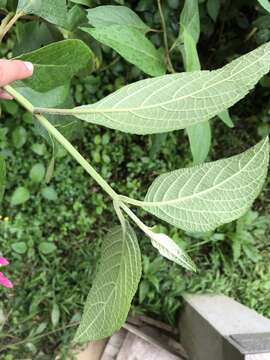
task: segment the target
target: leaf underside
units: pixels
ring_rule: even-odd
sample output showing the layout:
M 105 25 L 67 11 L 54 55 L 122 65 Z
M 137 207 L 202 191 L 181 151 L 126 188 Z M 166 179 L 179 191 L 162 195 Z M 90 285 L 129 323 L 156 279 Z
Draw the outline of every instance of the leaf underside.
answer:
M 75 116 L 83 120 L 125 132 L 139 134 L 161 133 L 185 128 L 207 120 L 213 117 L 233 105 L 245 96 L 252 89 L 262 76 L 269 72 L 270 66 L 270 43 L 266 43 L 253 51 L 233 61 L 221 69 L 212 71 L 197 71 L 190 73 L 183 73 L 163 76 L 152 79 L 143 80 L 124 87 L 93 105 L 82 106 L 73 109 Z
M 141 262 L 140 251 L 135 232 L 127 222 L 127 228 L 126 237 L 123 236 L 123 232 L 121 227 L 114 228 L 106 237 L 103 243 L 101 253 L 101 259 L 96 277 L 87 299 L 84 310 L 83 316 L 78 330 L 75 337 L 75 342 L 83 342 L 91 340 L 95 340 L 107 337 L 120 328 L 125 321 L 129 311 L 132 299 L 135 294 L 141 275 Z
M 221 225 L 232 221 L 244 214 L 249 208 L 254 200 L 258 195 L 266 177 L 269 159 L 269 144 L 268 137 L 253 147 L 241 154 L 225 159 L 213 162 L 205 163 L 201 165 L 189 168 L 177 170 L 160 176 L 155 180 L 149 189 L 145 199 L 144 209 L 152 214 L 165 221 L 184 230 L 192 232 L 204 232 L 212 230 Z

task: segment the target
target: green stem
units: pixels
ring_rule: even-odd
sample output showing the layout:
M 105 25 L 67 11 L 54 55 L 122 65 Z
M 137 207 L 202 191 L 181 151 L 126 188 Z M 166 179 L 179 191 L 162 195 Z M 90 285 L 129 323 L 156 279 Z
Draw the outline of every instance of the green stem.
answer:
M 167 33 L 166 24 L 162 8 L 161 1 L 162 0 L 157 0 L 158 8 L 160 16 L 163 33 L 164 43 L 166 55 L 166 57 L 168 69 L 171 73 L 175 73 L 175 71 L 171 61 L 169 47 L 168 42 L 168 38 Z
M 129 207 L 124 204 L 125 203 L 119 202 L 120 206 L 133 221 L 142 231 L 148 235 L 150 230 L 129 208 Z
M 0 42 L 2 41 L 4 37 L 7 33 L 12 27 L 16 22 L 23 14 L 24 13 L 18 12 L 20 13 L 16 13 L 13 17 L 9 16 L 12 14 L 9 14 L 5 17 L 8 18 L 8 16 L 10 20 L 7 22 L 3 28 L 1 26 L 0 35 Z
M 119 199 L 119 196 L 111 187 L 87 161 L 63 135 L 42 115 L 34 114 L 37 119 L 41 124 L 71 155 L 86 171 L 103 189 L 112 199 L 117 200 Z M 32 113 L 34 113 L 34 107 L 25 97 L 20 94 L 11 86 L 7 85 L 4 88 L 11 96 L 27 110 Z

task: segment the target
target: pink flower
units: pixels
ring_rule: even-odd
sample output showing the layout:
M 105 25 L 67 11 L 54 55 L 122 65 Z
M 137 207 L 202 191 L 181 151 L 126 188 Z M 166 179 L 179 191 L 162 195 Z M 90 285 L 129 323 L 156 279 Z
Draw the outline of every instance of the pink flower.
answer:
M 13 286 L 12 282 L 6 277 L 5 276 L 1 271 L 0 273 L 0 284 L 5 287 L 8 288 L 12 288 Z M 0 257 L 0 267 L 8 265 L 9 263 L 7 259 L 1 256 Z

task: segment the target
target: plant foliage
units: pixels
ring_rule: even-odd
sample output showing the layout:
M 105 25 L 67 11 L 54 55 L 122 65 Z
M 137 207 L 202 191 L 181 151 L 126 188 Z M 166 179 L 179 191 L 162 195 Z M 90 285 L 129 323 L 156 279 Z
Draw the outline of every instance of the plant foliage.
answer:
M 83 0 L 69 2 L 61 1 L 18 0 L 18 4 L 0 2 L 0 6 L 7 12 L 0 29 L 0 36 L 2 40 L 15 23 L 32 14 L 47 21 L 42 27 L 38 22 L 21 23 L 17 28 L 16 58 L 25 61 L 31 61 L 35 68 L 34 74 L 31 78 L 3 87 L 7 92 L 34 117 L 36 132 L 43 136 L 52 147 L 52 156 L 47 172 L 43 163 L 37 163 L 30 169 L 30 180 L 35 186 L 52 177 L 57 151 L 61 145 L 101 187 L 113 201 L 114 208 L 121 226 L 113 227 L 103 241 L 99 267 L 87 300 L 75 341 L 82 342 L 104 338 L 120 328 L 127 316 L 141 276 L 141 256 L 136 234 L 129 223 L 128 218 L 150 239 L 153 246 L 163 256 L 190 271 L 195 271 L 195 265 L 182 247 L 162 231 L 157 233 L 143 223 L 129 207 L 136 206 L 166 222 L 188 232 L 206 232 L 237 219 L 246 213 L 261 190 L 267 173 L 269 158 L 269 142 L 266 136 L 256 145 L 242 153 L 226 159 L 202 163 L 207 157 L 211 143 L 211 130 L 209 120 L 218 115 L 228 126 L 233 126 L 227 109 L 245 97 L 270 70 L 270 42 L 265 42 L 257 48 L 239 57 L 217 70 L 202 70 L 197 49 L 201 28 L 198 0 L 185 1 L 180 17 L 178 35 L 170 45 L 161 2 L 157 2 L 164 46 L 153 42 L 154 34 L 161 31 L 151 27 L 128 7 L 107 5 L 89 9 L 91 1 Z M 176 130 L 187 129 L 194 161 L 198 165 L 168 172 L 158 177 L 150 187 L 144 200 L 139 200 L 117 193 L 68 140 L 75 131 L 79 135 L 82 124 L 79 120 L 123 132 L 141 135 L 160 134 Z M 80 73 L 87 77 L 93 71 L 101 70 L 102 50 L 106 51 L 110 48 L 142 72 L 153 78 L 142 79 L 127 85 L 120 83 L 118 90 L 109 94 L 98 101 L 83 105 L 71 89 L 72 79 Z M 11 197 L 10 204 L 15 207 L 29 201 L 31 195 L 27 187 L 18 184 Z M 27 140 L 26 130 L 21 125 L 12 132 L 14 146 L 21 150 Z M 175 72 L 170 54 L 176 49 L 181 51 L 185 72 Z M 220 13 L 220 2 L 208 0 L 206 9 L 212 21 L 216 22 Z M 42 197 L 51 202 L 58 200 L 54 188 L 48 185 L 41 190 Z M 39 246 L 41 255 L 47 255 L 56 251 L 56 246 L 44 240 Z M 5 161 L 0 157 L 0 196 L 4 193 L 5 175 Z M 19 240 L 12 248 L 19 254 L 23 254 L 28 250 L 26 244 Z M 59 320 L 59 307 L 54 303 L 51 321 L 55 327 Z M 36 30 L 41 37 L 29 45 L 28 29 Z M 234 236 L 234 259 L 239 258 L 239 244 Z M 32 150 L 38 153 L 44 151 L 41 145 Z M 241 246 L 248 252 L 252 246 L 248 243 Z M 10 114 L 16 114 L 16 106 L 9 109 Z M 141 299 L 147 292 L 140 289 Z M 267 2 L 260 2 L 267 10 Z

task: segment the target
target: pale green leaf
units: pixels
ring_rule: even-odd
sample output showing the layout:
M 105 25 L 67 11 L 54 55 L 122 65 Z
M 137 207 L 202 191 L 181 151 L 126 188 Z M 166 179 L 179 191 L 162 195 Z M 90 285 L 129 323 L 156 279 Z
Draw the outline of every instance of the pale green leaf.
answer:
M 196 45 L 198 41 L 200 34 L 200 20 L 199 13 L 198 0 L 186 0 L 183 9 L 181 13 L 180 18 L 179 40 L 180 42 L 184 42 L 183 35 L 184 32 L 187 32 L 193 39 Z
M 35 91 L 35 90 L 28 87 L 20 87 L 16 86 L 16 91 L 17 91 L 27 99 L 35 106 L 41 106 L 55 107 L 59 105 L 64 103 L 67 98 L 69 94 L 69 84 L 65 84 L 54 88 L 46 92 L 41 92 Z
M 203 232 L 211 230 L 225 223 L 231 222 L 245 213 L 259 193 L 264 182 L 267 172 L 269 157 L 269 144 L 268 137 L 253 147 L 241 154 L 230 158 L 208 163 L 193 167 L 174 171 L 160 176 L 156 179 L 149 189 L 145 199 L 144 209 L 169 223 L 187 231 L 196 232 Z
M 17 57 L 18 60 L 29 61 L 33 63 L 35 68 L 33 76 L 23 81 L 17 82 L 17 86 L 26 86 L 32 88 L 36 91 L 42 92 L 46 92 L 54 88 L 68 83 L 74 75 L 78 73 L 81 70 L 88 67 L 90 72 L 92 68 L 93 55 L 89 47 L 79 40 L 75 39 L 69 39 L 50 44 L 32 52 Z
M 67 13 L 67 9 L 66 0 L 18 0 L 17 13 L 28 14 L 34 14 L 41 17 L 50 22 L 62 26 L 65 24 Z
M 52 324 L 54 327 L 58 325 L 60 317 L 60 309 L 57 303 L 54 303 L 53 306 L 51 314 L 51 320 Z
M 218 114 L 218 116 L 229 128 L 233 128 L 234 126 L 234 124 L 231 118 L 228 110 L 226 110 Z
M 56 201 L 58 198 L 57 194 L 54 188 L 49 186 L 42 189 L 42 196 L 46 199 L 50 201 Z
M 262 76 L 269 72 L 270 66 L 270 43 L 267 43 L 218 70 L 212 71 L 199 71 L 168 75 L 139 81 L 124 87 L 93 105 L 81 106 L 66 112 L 86 121 L 125 132 L 140 134 L 160 133 L 185 128 L 210 119 L 234 104 L 245 96 L 252 89 Z
M 24 203 L 29 200 L 30 196 L 29 190 L 24 187 L 20 186 L 14 192 L 11 198 L 11 200 L 10 202 L 12 206 L 20 205 Z
M 196 271 L 196 267 L 191 258 L 187 255 L 185 251 L 178 246 L 170 237 L 165 234 L 161 233 L 156 233 L 152 231 L 148 230 L 147 234 L 150 238 L 153 246 L 157 249 L 162 256 L 182 266 L 188 270 L 192 271 Z
M 151 41 L 146 38 L 142 32 L 134 28 L 118 25 L 111 25 L 111 26 L 92 28 L 82 28 L 82 30 L 88 33 L 101 43 L 112 48 L 128 61 L 135 65 L 147 74 L 154 76 L 165 74 L 166 70 L 162 55 L 154 46 Z
M 27 139 L 27 133 L 24 127 L 20 126 L 19 126 L 15 128 L 12 133 L 12 141 L 14 146 L 18 149 L 20 148 L 26 143 Z
M 87 16 L 90 24 L 95 27 L 104 27 L 114 25 L 119 25 L 131 27 L 136 29 L 144 33 L 149 32 L 149 27 L 143 22 L 137 14 L 128 7 L 124 6 L 104 5 L 106 6 L 100 6 L 91 9 L 87 11 Z
M 45 241 L 39 244 L 39 250 L 42 254 L 47 255 L 52 253 L 56 251 L 57 249 L 56 245 L 54 243 Z
M 195 165 L 204 162 L 207 157 L 208 154 L 211 146 L 211 129 L 210 125 L 208 121 L 206 121 L 187 128 L 187 132 L 189 140 L 191 151 L 193 158 L 193 162 Z
M 25 242 L 17 242 L 13 244 L 12 243 L 11 247 L 16 253 L 21 254 L 25 254 L 27 250 L 27 246 Z
M 4 193 L 6 181 L 6 167 L 4 158 L 0 155 L 0 201 L 2 200 Z
M 184 62 L 185 70 L 189 72 L 192 71 L 196 71 L 201 69 L 201 67 L 196 44 L 194 40 L 190 34 L 186 31 L 184 31 L 182 35 L 183 40 L 183 44 L 180 48 L 183 58 Z
M 43 164 L 41 163 L 37 163 L 31 168 L 30 173 L 30 178 L 33 182 L 38 183 L 42 181 L 45 175 L 45 168 Z
M 92 287 L 88 296 L 83 315 L 79 328 L 75 337 L 75 342 L 82 342 L 100 339 L 111 335 L 122 326 L 125 321 L 129 311 L 132 299 L 136 292 L 141 275 L 141 262 L 140 251 L 135 232 L 127 222 L 125 237 L 121 227 L 114 228 L 105 238 L 102 247 L 101 254 L 101 258 L 97 274 Z
M 270 13 L 270 4 L 269 0 L 258 0 L 258 1 L 263 8 L 268 12 Z

